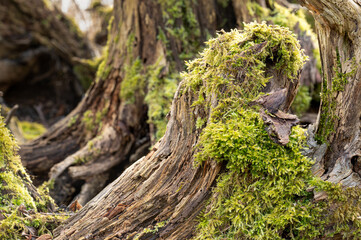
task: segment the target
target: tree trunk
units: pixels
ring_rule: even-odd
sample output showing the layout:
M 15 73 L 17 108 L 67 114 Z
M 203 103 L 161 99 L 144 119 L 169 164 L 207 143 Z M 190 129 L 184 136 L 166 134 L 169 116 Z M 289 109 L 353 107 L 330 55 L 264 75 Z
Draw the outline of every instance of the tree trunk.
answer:
M 361 106 L 359 103 L 361 99 L 360 91 L 361 87 L 360 78 L 361 80 L 361 31 L 360 27 L 361 21 L 361 2 L 357 0 L 343 1 L 334 0 L 330 1 L 310 1 L 299 1 L 311 11 L 316 21 L 316 26 L 319 42 L 323 72 L 322 101 L 318 119 L 318 123 L 315 130 L 316 134 L 316 139 L 323 145 L 317 145 L 315 141 L 311 143 L 312 151 L 309 153 L 316 158 L 316 163 L 313 170 L 315 174 L 325 180 L 335 183 L 342 183 L 344 187 L 361 186 L 360 149 L 361 149 L 360 132 L 360 118 Z
M 0 69 L 2 73 L 0 77 L 0 91 L 4 91 L 4 98 L 7 104 L 11 105 L 18 104 L 17 116 L 23 119 L 27 116 L 31 119 L 46 124 L 51 124 L 68 113 L 75 107 L 84 91 L 82 87 L 81 82 L 74 72 L 74 68 L 84 66 L 77 59 L 87 59 L 91 57 L 91 51 L 74 24 L 55 8 L 50 10 L 42 0 L 25 1 L 21 0 L 0 0 L 0 7 Z M 34 109 L 38 109 L 38 114 Z
M 171 78 L 173 74 L 183 69 L 183 62 L 186 57 L 179 56 L 182 51 L 192 55 L 199 50 L 199 42 L 206 40 L 207 33 L 214 33 L 217 26 L 217 10 L 219 6 L 214 2 L 200 1 L 196 4 L 186 1 L 180 5 L 180 11 L 178 15 L 167 11 L 171 4 L 139 0 L 133 1 L 115 1 L 114 8 L 115 15 L 110 28 L 106 58 L 99 68 L 96 79 L 84 98 L 75 110 L 67 117 L 55 125 L 42 137 L 28 145 L 23 145 L 20 152 L 25 166 L 34 174 L 46 178 L 50 170 L 50 180 L 55 182 L 55 187 L 52 191 L 52 195 L 57 202 L 68 203 L 78 194 L 78 201 L 83 204 L 92 198 L 107 183 L 122 172 L 131 159 L 135 160 L 147 153 L 156 129 L 151 132 L 147 122 L 147 106 L 145 102 L 145 96 L 153 89 L 148 89 L 151 74 L 157 79 Z M 186 36 L 166 29 L 178 31 L 186 29 Z M 153 69 L 158 69 L 158 73 Z
M 222 84 L 217 84 L 213 79 L 214 75 L 204 73 L 200 79 L 193 79 L 191 74 L 181 82 L 173 101 L 166 133 L 162 139 L 153 147 L 152 151 L 125 170 L 121 176 L 108 186 L 87 204 L 84 208 L 55 231 L 56 239 L 190 239 L 194 234 L 197 216 L 205 207 L 216 179 L 224 167 L 218 163 L 210 161 L 199 167 L 194 166 L 195 147 L 199 142 L 199 137 L 205 124 L 209 124 L 213 115 L 229 96 L 231 100 L 242 99 L 243 95 L 234 92 L 238 87 L 252 91 L 252 86 L 256 87 L 258 80 L 246 76 L 246 68 L 234 67 L 239 59 L 252 59 L 252 53 L 259 53 L 270 50 L 274 56 L 273 61 L 267 57 L 264 74 L 271 79 L 262 90 L 272 92 L 281 88 L 285 94 L 280 101 L 276 110 L 287 111 L 295 95 L 298 84 L 298 78 L 290 79 L 282 67 L 276 67 L 278 47 L 264 49 L 267 42 L 256 44 L 238 55 L 232 56 L 236 50 L 232 48 L 233 52 L 226 52 L 228 35 L 224 34 L 210 44 L 208 52 L 215 51 L 191 64 L 194 72 L 198 73 L 203 68 L 217 69 L 218 63 L 221 70 L 225 63 L 228 69 L 218 74 L 226 79 L 239 79 Z M 218 50 L 225 57 L 230 55 L 230 61 L 226 62 L 217 55 Z M 200 86 L 208 87 L 210 92 L 199 90 Z M 237 46 L 248 45 L 246 40 L 239 42 Z M 205 101 L 202 106 L 197 104 L 204 96 Z M 248 41 L 255 41 L 256 36 L 251 35 Z M 204 119 L 204 124 L 200 127 L 198 119 Z M 248 68 L 254 64 L 246 61 Z M 228 108 L 223 111 L 227 112 L 232 109 Z M 192 80 L 197 83 L 192 84 Z

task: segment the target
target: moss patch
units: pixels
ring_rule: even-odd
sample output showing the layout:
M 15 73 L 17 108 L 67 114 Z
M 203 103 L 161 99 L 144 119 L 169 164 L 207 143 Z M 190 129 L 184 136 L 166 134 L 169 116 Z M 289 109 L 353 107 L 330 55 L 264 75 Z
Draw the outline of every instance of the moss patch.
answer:
M 46 132 L 46 128 L 41 124 L 35 122 L 21 121 L 16 121 L 21 133 L 26 140 L 32 140 L 40 136 Z
M 47 188 L 40 188 L 37 197 L 32 196 L 29 191 L 28 188 L 31 183 L 30 178 L 23 167 L 20 158 L 17 153 L 18 147 L 16 142 L 8 129 L 6 128 L 2 118 L 0 115 L 0 201 L 0 239 L 22 239 L 22 232 L 27 231 L 27 227 L 34 227 L 39 234 L 51 232 L 49 231 L 56 227 L 64 217 L 62 216 L 45 215 L 38 212 L 41 211 L 47 211 L 49 205 L 55 204 L 49 195 Z

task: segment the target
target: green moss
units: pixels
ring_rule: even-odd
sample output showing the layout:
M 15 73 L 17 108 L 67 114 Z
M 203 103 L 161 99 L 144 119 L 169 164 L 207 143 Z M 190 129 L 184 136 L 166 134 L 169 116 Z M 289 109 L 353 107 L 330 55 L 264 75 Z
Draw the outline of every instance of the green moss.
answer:
M 68 127 L 69 127 L 73 126 L 76 122 L 78 118 L 78 114 L 77 114 L 73 116 L 72 116 L 69 121 L 68 123 Z
M 82 118 L 82 122 L 87 130 L 90 132 L 91 132 L 96 129 L 100 129 L 102 126 L 102 120 L 106 115 L 108 112 L 108 107 L 106 107 L 99 111 L 94 114 L 92 110 L 88 110 L 85 112 L 84 113 Z
M 310 94 L 309 87 L 305 86 L 300 86 L 298 90 L 297 94 L 292 104 L 291 108 L 294 113 L 299 116 L 301 116 L 309 109 L 312 98 Z
M 166 128 L 167 123 L 166 120 L 166 116 L 170 110 L 171 103 L 179 81 L 179 74 L 169 74 L 164 77 L 160 77 L 163 66 L 158 66 L 158 62 L 154 65 L 148 67 L 147 74 L 147 92 L 145 100 L 148 106 L 148 122 L 155 125 L 156 129 L 156 134 L 155 138 L 160 139 L 164 135 Z
M 306 58 L 295 37 L 288 29 L 277 26 L 268 26 L 264 23 L 246 24 L 243 31 L 234 30 L 228 33 L 220 33 L 217 38 L 207 41 L 208 48 L 201 53 L 201 57 L 188 63 L 188 72 L 184 73 L 183 94 L 188 91 L 199 96 L 193 103 L 193 108 L 205 108 L 210 114 L 207 126 L 203 126 L 203 116 L 196 116 L 198 129 L 203 127 L 196 149 L 195 166 L 200 167 L 207 161 L 215 161 L 225 166 L 225 170 L 219 177 L 208 205 L 200 216 L 197 233 L 194 239 L 314 239 L 324 236 L 329 236 L 340 233 L 357 236 L 360 222 L 355 216 L 360 216 L 361 212 L 358 207 L 354 208 L 352 204 L 340 211 L 334 210 L 333 206 L 340 206 L 350 200 L 355 201 L 359 199 L 360 190 L 355 190 L 348 193 L 335 185 L 313 178 L 311 171 L 313 161 L 302 155 L 301 150 L 305 143 L 305 131 L 299 127 L 293 128 L 289 143 L 285 146 L 276 145 L 269 137 L 256 107 L 249 107 L 249 102 L 263 94 L 262 90 L 272 76 L 266 75 L 265 70 L 271 68 L 282 72 L 288 81 L 294 81 Z M 325 191 L 338 196 L 318 203 L 313 201 L 313 194 L 306 190 L 313 186 L 318 191 Z M 217 107 L 211 104 L 215 97 L 218 101 Z M 357 211 L 351 215 L 349 211 Z M 342 214 L 349 214 L 343 218 Z
M 256 17 L 256 16 L 259 17 L 269 16 L 270 14 L 270 10 L 268 8 L 264 8 L 261 6 L 256 2 L 251 1 L 247 1 L 247 9 L 250 15 Z
M 31 184 L 30 178 L 21 164 L 20 158 L 17 153 L 18 147 L 13 137 L 8 129 L 6 128 L 2 118 L 0 115 L 0 213 L 1 217 L 0 224 L 0 239 L 23 239 L 22 232 L 24 231 L 29 227 L 35 227 L 38 231 L 39 234 L 48 233 L 57 226 L 64 217 L 60 216 L 43 215 L 37 212 L 40 211 L 46 211 L 48 206 L 54 202 L 49 195 L 46 188 L 39 188 L 39 196 L 35 197 L 31 196 L 26 185 Z
M 201 34 L 199 24 L 193 11 L 193 7 L 197 2 L 194 0 L 157 0 L 161 6 L 165 25 L 166 34 L 170 37 L 176 39 L 179 43 L 180 48 L 181 46 L 179 57 L 183 60 L 188 60 L 192 58 L 201 48 L 201 44 L 199 38 Z M 168 45 L 166 49 L 171 49 Z
M 30 179 L 22 165 L 20 158 L 17 154 L 18 147 L 13 137 L 8 129 L 6 128 L 2 118 L 0 115 L 0 193 L 2 194 L 0 204 L 0 206 L 5 206 L 11 204 L 25 204 L 26 207 L 35 208 L 35 204 L 34 200 L 30 195 L 27 189 L 24 184 L 24 182 L 30 182 Z M 21 178 L 19 174 L 25 177 Z
M 330 86 L 327 82 L 327 79 L 324 79 L 323 82 L 321 96 L 321 114 L 317 133 L 316 138 L 319 142 L 326 143 L 328 142 L 328 139 L 331 133 L 334 132 L 335 126 L 338 120 L 338 117 L 335 113 L 337 105 L 336 97 L 338 93 L 343 91 L 348 81 L 348 78 L 354 76 L 357 68 L 357 64 L 354 58 L 351 60 L 352 68 L 350 72 L 346 73 L 342 73 L 342 65 L 339 54 L 338 49 L 336 49 L 336 65 L 333 70 L 334 72 L 334 77 L 332 81 Z
M 42 124 L 34 122 L 22 121 L 16 121 L 19 128 L 19 129 L 26 140 L 32 140 L 40 136 L 46 132 L 46 129 Z
M 138 240 L 142 238 L 140 237 L 144 237 L 147 234 L 151 234 L 151 235 L 155 234 L 160 230 L 158 229 L 165 227 L 163 226 L 167 225 L 168 221 L 161 221 L 163 222 L 159 222 L 155 225 L 151 227 L 145 228 L 139 233 L 138 234 L 134 236 L 133 240 Z
M 144 95 L 145 86 L 146 82 L 143 71 L 143 66 L 140 59 L 138 57 L 131 65 L 127 65 L 124 67 L 125 71 L 124 79 L 123 80 L 121 84 L 120 98 L 127 101 L 127 102 L 134 103 L 136 95 L 137 94 Z
M 111 69 L 111 65 L 107 65 L 108 63 L 109 51 L 109 47 L 111 40 L 111 29 L 114 18 L 114 16 L 113 16 L 109 19 L 108 30 L 108 34 L 107 43 L 105 47 L 103 49 L 102 60 L 100 64 L 96 73 L 96 82 L 100 80 L 101 79 L 103 80 L 107 78 L 109 74 Z
M 14 207 L 10 212 L 8 207 L 8 209 L 0 209 L 1 214 L 6 218 L 0 221 L 0 239 L 24 239 L 23 232 L 28 232 L 28 228 L 30 227 L 34 228 L 37 232 L 39 236 L 44 234 L 48 234 L 52 235 L 52 231 L 58 226 L 65 220 L 66 220 L 67 216 L 62 214 L 58 214 L 50 215 L 52 214 L 33 213 L 29 213 L 29 212 L 25 215 L 23 214 L 23 210 L 20 210 L 20 207 Z

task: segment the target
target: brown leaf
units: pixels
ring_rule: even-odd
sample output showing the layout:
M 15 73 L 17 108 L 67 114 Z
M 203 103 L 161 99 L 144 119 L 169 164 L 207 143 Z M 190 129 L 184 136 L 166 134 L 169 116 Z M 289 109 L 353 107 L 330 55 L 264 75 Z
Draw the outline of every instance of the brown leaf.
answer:
M 70 211 L 75 212 L 81 209 L 82 207 L 82 205 L 76 200 L 74 201 L 70 204 L 68 208 L 69 208 Z
M 288 114 L 278 110 L 275 114 L 271 114 L 267 113 L 262 109 L 260 114 L 266 126 L 267 126 L 266 129 L 270 138 L 276 143 L 284 146 L 285 145 L 289 142 L 289 136 L 291 132 L 292 127 L 298 124 L 299 120 L 296 115 Z

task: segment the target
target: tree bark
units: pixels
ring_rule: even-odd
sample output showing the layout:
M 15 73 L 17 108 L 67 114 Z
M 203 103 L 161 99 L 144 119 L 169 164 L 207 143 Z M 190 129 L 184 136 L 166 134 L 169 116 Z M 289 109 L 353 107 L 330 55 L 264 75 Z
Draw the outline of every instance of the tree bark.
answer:
M 55 187 L 52 191 L 52 195 L 57 202 L 69 203 L 78 194 L 82 205 L 102 189 L 104 185 L 120 174 L 129 163 L 129 159 L 137 159 L 147 153 L 150 146 L 151 135 L 147 121 L 147 106 L 144 100 L 144 95 L 147 91 L 147 82 L 132 94 L 134 102 L 128 101 L 119 97 L 123 90 L 121 86 L 123 81 L 127 76 L 126 68 L 131 66 L 138 59 L 142 65 L 140 72 L 145 73 L 150 65 L 164 68 L 158 78 L 168 74 L 171 67 L 175 73 L 185 68 L 179 54 L 185 50 L 182 41 L 166 31 L 167 21 L 162 14 L 162 6 L 156 2 L 146 1 L 141 0 L 137 1 L 116 1 L 114 5 L 114 19 L 110 29 L 108 44 L 108 56 L 104 61 L 103 71 L 99 70 L 98 77 L 76 109 L 64 119 L 55 125 L 43 136 L 30 144 L 22 146 L 20 151 L 24 165 L 33 173 L 46 179 L 50 170 L 50 179 L 55 182 Z M 214 2 L 200 1 L 196 5 L 192 5 L 193 13 L 198 21 L 199 35 L 189 35 L 193 42 L 204 42 L 208 33 L 214 33 L 217 26 L 216 14 L 218 5 Z M 185 12 L 183 15 L 173 19 L 177 28 L 181 28 L 184 24 Z M 167 33 L 168 44 L 157 38 L 161 32 Z M 90 193 L 87 189 L 94 189 Z
M 315 175 L 319 176 L 323 179 L 335 183 L 342 183 L 344 187 L 361 186 L 360 149 L 361 149 L 360 132 L 360 119 L 361 105 L 359 104 L 361 97 L 359 93 L 361 88 L 361 84 L 359 80 L 361 79 L 361 31 L 360 27 L 361 21 L 361 3 L 357 0 L 341 1 L 337 0 L 327 1 L 312 1 L 300 1 L 300 3 L 309 9 L 315 18 L 320 49 L 323 72 L 322 100 L 318 118 L 318 123 L 315 130 L 317 139 L 323 144 L 319 145 L 315 142 L 310 143 L 313 148 L 309 155 L 316 157 L 316 163 L 313 169 Z

